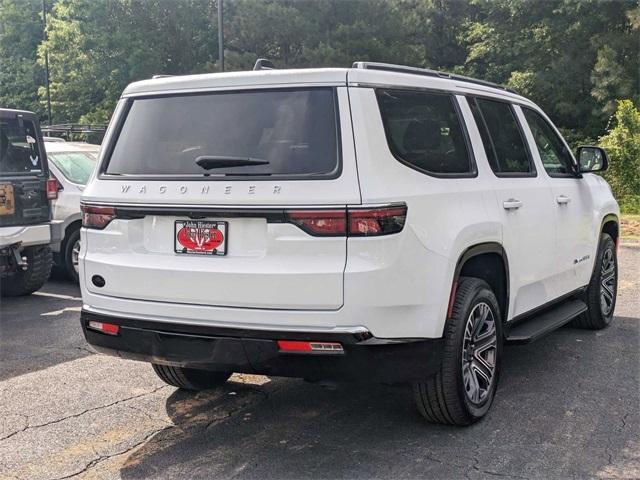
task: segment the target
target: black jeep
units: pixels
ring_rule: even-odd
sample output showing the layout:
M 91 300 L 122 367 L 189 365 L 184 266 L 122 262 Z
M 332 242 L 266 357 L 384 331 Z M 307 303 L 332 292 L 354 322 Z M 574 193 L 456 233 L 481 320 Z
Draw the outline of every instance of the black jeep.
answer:
M 57 181 L 49 178 L 49 170 L 38 119 L 34 113 L 30 112 L 0 108 L 0 291 L 3 296 L 15 296 L 29 294 L 39 289 L 48 279 L 52 263 L 52 255 L 49 244 L 57 239 L 60 235 L 58 224 L 51 221 L 51 199 L 57 197 L 58 185 Z

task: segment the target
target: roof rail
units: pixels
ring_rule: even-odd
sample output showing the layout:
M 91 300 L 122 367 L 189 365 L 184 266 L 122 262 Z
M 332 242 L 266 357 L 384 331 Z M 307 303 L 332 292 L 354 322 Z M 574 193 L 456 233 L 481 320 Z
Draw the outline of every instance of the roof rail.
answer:
M 261 70 L 269 70 L 276 69 L 274 65 L 270 60 L 262 58 L 258 58 L 253 68 L 254 71 Z
M 88 124 L 69 123 L 65 124 L 59 124 L 44 126 L 41 127 L 42 132 L 49 133 L 64 133 L 68 134 L 73 133 L 86 133 L 105 132 L 107 125 L 105 124 Z
M 399 65 L 375 62 L 354 62 L 351 68 L 377 70 L 411 74 L 448 79 L 481 85 L 499 89 L 517 94 L 515 91 L 505 86 L 490 82 L 452 73 L 420 68 Z

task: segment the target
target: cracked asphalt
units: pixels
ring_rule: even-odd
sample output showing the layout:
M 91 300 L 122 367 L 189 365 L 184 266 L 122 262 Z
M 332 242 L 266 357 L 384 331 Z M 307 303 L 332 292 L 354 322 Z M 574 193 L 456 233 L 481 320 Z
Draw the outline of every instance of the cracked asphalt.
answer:
M 611 327 L 598 333 L 566 327 L 529 346 L 506 348 L 500 388 L 490 414 L 481 422 L 467 429 L 428 425 L 414 411 L 410 389 L 401 386 L 340 384 L 335 390 L 297 380 L 237 375 L 221 390 L 189 394 L 164 385 L 146 364 L 94 354 L 83 339 L 78 320 L 80 304 L 78 287 L 61 280 L 51 280 L 40 293 L 20 299 L 3 299 L 0 308 L 0 478 L 29 480 L 79 478 L 119 479 L 282 478 L 562 478 L 640 478 L 640 247 L 621 247 L 620 256 L 621 275 L 615 321 Z

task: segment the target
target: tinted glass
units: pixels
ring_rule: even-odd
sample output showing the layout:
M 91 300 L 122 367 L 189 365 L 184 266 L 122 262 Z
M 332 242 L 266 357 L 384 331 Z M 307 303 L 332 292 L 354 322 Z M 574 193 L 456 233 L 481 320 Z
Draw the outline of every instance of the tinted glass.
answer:
M 333 88 L 310 88 L 310 89 L 232 92 L 137 99 L 133 100 L 110 158 L 106 172 L 110 174 L 173 175 L 288 175 L 321 176 L 336 172 L 338 167 L 338 144 L 336 111 Z M 241 161 L 249 164 L 220 168 L 226 159 L 226 165 Z M 199 165 L 203 158 L 210 163 L 207 169 Z
M 49 161 L 55 165 L 69 181 L 81 185 L 85 185 L 91 175 L 96 164 L 96 155 L 89 152 L 58 152 L 48 154 Z
M 521 173 L 528 174 L 534 172 L 528 153 L 513 110 L 510 104 L 503 102 L 484 99 L 471 99 L 470 102 L 475 119 L 481 134 L 485 150 L 492 169 L 497 173 Z
M 42 171 L 42 161 L 39 146 L 37 140 L 37 134 L 33 122 L 25 120 L 21 122 L 16 118 L 14 119 L 3 119 L 0 123 L 0 174 L 4 175 L 11 174 L 38 173 Z
M 573 172 L 573 160 L 570 152 L 567 148 L 564 143 L 545 119 L 536 112 L 530 109 L 523 108 L 524 114 L 532 133 L 545 170 L 551 174 L 565 174 Z
M 390 150 L 400 160 L 421 171 L 437 174 L 472 174 L 473 169 L 459 116 L 452 95 L 422 92 L 390 90 L 377 90 L 377 97 Z

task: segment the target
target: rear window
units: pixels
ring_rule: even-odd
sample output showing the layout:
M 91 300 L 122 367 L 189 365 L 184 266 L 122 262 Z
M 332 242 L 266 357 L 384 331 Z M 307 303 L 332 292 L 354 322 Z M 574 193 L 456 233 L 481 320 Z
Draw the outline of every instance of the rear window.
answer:
M 0 119 L 0 175 L 42 173 L 42 159 L 35 124 L 31 121 L 16 117 L 11 119 Z
M 48 154 L 49 161 L 55 165 L 68 180 L 76 184 L 85 185 L 91 175 L 96 164 L 96 155 L 90 152 L 57 152 Z
M 106 173 L 112 175 L 222 176 L 259 177 L 284 176 L 323 177 L 336 175 L 339 169 L 337 109 L 334 90 L 330 88 L 308 88 L 214 93 L 141 98 L 132 100 L 106 168 Z

